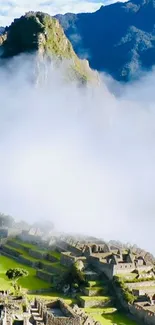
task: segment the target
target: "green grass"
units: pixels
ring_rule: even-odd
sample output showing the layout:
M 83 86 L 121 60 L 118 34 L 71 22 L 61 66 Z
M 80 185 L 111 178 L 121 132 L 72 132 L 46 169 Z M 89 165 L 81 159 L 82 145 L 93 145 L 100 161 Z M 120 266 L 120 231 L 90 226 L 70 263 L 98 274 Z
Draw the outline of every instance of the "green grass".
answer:
M 2 290 L 6 290 L 11 287 L 11 283 L 7 278 L 5 275 L 6 271 L 10 268 L 22 268 L 26 269 L 29 273 L 29 276 L 21 279 L 20 278 L 19 283 L 23 288 L 27 289 L 32 290 L 44 289 L 49 288 L 52 286 L 50 284 L 36 277 L 36 271 L 35 269 L 25 265 L 19 263 L 10 258 L 3 256 L 0 255 L 0 287 Z
M 102 281 L 96 280 L 98 281 L 89 281 L 88 283 L 90 288 L 91 287 L 100 287 L 102 285 Z
M 143 291 L 148 290 L 155 291 L 155 286 L 139 286 L 138 285 L 133 289 L 141 290 L 145 290 Z
M 27 295 L 30 300 L 34 299 L 36 296 L 42 299 L 49 300 L 55 300 L 59 298 L 63 299 L 63 301 L 64 299 L 66 303 L 70 305 L 74 303 L 74 304 L 78 302 L 75 300 L 77 299 L 73 298 L 70 297 L 57 292 L 54 292 L 54 291 L 50 293 L 38 294 L 34 294 L 36 295 L 31 294 Z
M 60 260 L 61 254 L 60 252 L 54 251 L 49 251 L 48 254 L 54 257 L 59 260 Z
M 104 314 L 111 313 L 117 310 L 116 308 L 112 307 L 104 307 L 100 308 L 96 307 L 87 307 L 83 309 L 85 310 L 85 312 L 89 314 L 101 314 L 106 313 Z
M 96 297 L 92 296 L 94 297 L 89 296 L 91 297 L 87 296 L 81 296 L 79 297 L 85 301 L 98 300 L 105 301 L 110 299 L 110 297 L 106 296 L 94 296 Z
M 7 244 L 5 245 L 4 246 L 10 249 L 14 252 L 17 252 L 25 258 L 33 262 L 41 262 L 46 265 L 50 265 L 55 268 L 60 269 L 58 270 L 65 271 L 66 269 L 66 267 L 62 265 L 61 265 L 59 261 L 57 262 L 52 262 L 45 259 L 41 259 L 30 256 L 29 253 L 24 250 L 24 246 L 25 244 L 24 242 L 23 249 L 19 248 L 15 248 L 10 245 Z M 57 252 L 53 252 L 50 254 L 54 254 L 59 257 L 60 255 L 58 254 L 61 254 Z
M 137 274 L 135 273 L 125 273 L 123 274 L 117 274 L 117 277 L 125 279 L 129 278 L 132 279 L 136 278 Z
M 35 258 L 29 255 L 24 249 L 16 248 L 15 248 L 10 245 L 6 244 L 3 246 L 10 249 L 14 252 L 17 252 L 25 258 L 26 258 L 31 261 L 33 262 L 37 262 L 41 260 L 36 258 Z
M 95 287 L 86 287 L 86 289 L 88 289 L 92 291 L 101 290 L 103 290 L 103 287 L 99 286 L 101 287 L 97 287 L 93 286 Z
M 21 245 L 24 247 L 32 249 L 36 249 L 38 247 L 35 245 L 30 243 L 24 242 L 19 239 L 12 239 L 12 241 Z
M 85 308 L 85 312 L 86 311 L 88 315 L 92 316 L 94 319 L 95 320 L 100 322 L 101 324 L 106 325 L 111 325 L 115 324 L 120 325 L 137 325 L 137 323 L 129 318 L 124 314 L 114 309 L 109 310 L 109 308 L 107 308 L 107 314 L 106 312 L 106 308 L 100 309 L 98 308 Z M 105 311 L 102 312 L 102 310 L 103 310 Z M 101 313 L 100 311 L 101 310 Z

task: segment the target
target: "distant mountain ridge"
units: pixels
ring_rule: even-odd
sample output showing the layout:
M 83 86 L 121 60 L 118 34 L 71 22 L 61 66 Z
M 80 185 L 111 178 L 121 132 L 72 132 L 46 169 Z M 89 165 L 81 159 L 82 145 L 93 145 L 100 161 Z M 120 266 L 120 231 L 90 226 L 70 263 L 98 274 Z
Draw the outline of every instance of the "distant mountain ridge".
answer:
M 70 40 L 76 53 L 82 57 L 85 52 L 88 56 L 91 67 L 100 71 L 104 71 L 112 75 L 116 80 L 127 81 L 134 78 L 137 78 L 140 70 L 143 69 L 147 70 L 152 68 L 155 63 L 155 0 L 132 0 L 125 3 L 118 2 L 107 6 L 102 6 L 99 10 L 94 13 L 86 13 L 74 14 L 70 13 L 56 16 L 60 22 L 67 36 Z

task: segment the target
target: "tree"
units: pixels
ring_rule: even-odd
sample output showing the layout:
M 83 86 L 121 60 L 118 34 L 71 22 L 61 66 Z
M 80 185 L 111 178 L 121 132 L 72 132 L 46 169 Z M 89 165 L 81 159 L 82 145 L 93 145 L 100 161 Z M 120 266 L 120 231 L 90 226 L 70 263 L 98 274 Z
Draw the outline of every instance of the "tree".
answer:
M 77 289 L 81 289 L 80 288 L 87 285 L 88 287 L 88 282 L 86 281 L 85 276 L 81 269 L 80 270 L 79 265 L 78 263 L 74 263 L 70 268 L 70 269 L 66 271 L 63 275 L 59 276 L 56 278 L 55 279 L 55 285 L 58 290 L 62 290 L 64 286 L 68 286 L 70 289 L 71 290 L 76 287 Z
M 19 280 L 19 278 L 28 276 L 29 274 L 29 272 L 27 270 L 19 268 L 15 268 L 13 269 L 11 268 L 7 270 L 6 275 L 10 281 L 11 279 L 13 283 L 13 287 L 15 288 L 18 280 Z

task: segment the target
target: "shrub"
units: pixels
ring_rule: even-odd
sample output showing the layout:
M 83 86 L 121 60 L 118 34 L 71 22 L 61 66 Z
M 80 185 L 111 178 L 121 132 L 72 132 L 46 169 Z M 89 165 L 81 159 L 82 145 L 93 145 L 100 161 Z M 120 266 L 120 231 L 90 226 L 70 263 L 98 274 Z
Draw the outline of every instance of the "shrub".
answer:
M 132 303 L 131 304 L 136 300 L 136 296 L 133 295 L 131 290 L 128 290 L 130 289 L 126 287 L 124 281 L 121 279 L 120 279 L 116 276 L 113 277 L 113 282 L 116 287 L 120 289 L 123 299 L 128 303 Z

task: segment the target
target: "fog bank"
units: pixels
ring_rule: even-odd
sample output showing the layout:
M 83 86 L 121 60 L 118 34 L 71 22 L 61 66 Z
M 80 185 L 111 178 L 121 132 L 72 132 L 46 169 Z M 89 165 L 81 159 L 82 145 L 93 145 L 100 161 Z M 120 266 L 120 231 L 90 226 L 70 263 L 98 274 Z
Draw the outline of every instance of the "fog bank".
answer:
M 74 83 L 67 83 L 62 76 L 64 72 L 63 67 L 57 69 L 52 66 L 48 66 L 46 72 L 46 81 L 42 80 L 42 71 L 40 71 L 40 78 L 36 86 L 32 85 L 32 72 L 31 57 L 22 56 L 9 62 L 9 68 L 0 67 L 0 96 L 1 100 L 0 113 L 0 179 L 1 183 L 0 192 L 0 211 L 18 218 L 26 220 L 30 222 L 38 220 L 51 219 L 55 224 L 57 229 L 62 231 L 86 233 L 103 238 L 107 240 L 116 239 L 137 244 L 155 253 L 155 249 L 152 247 L 155 222 L 155 205 L 154 201 L 155 185 L 155 98 L 153 85 L 155 80 L 155 75 L 154 71 L 140 81 L 127 86 L 117 85 L 120 89 L 120 96 L 118 97 L 108 90 L 104 76 L 102 86 L 94 88 L 90 86 L 84 89 L 79 87 Z M 115 89 L 115 82 L 113 82 L 113 88 Z

